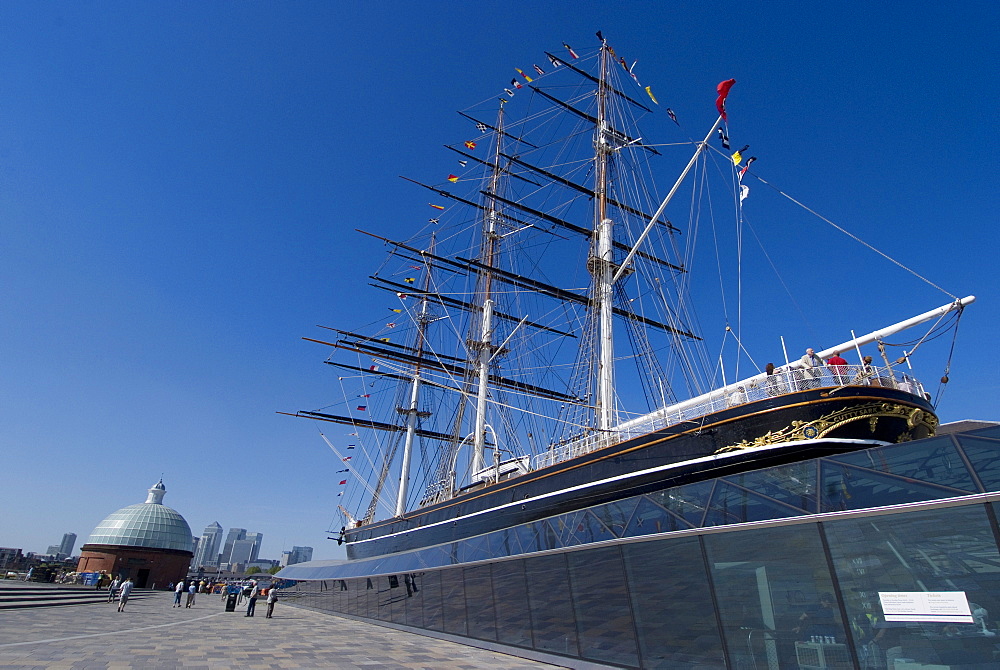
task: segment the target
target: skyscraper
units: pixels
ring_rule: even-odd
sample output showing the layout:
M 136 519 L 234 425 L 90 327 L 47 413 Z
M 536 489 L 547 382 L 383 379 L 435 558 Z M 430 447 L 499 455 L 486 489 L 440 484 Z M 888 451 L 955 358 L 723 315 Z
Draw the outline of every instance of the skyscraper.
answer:
M 59 553 L 69 556 L 72 555 L 73 550 L 77 537 L 76 533 L 64 533 L 60 546 Z
M 194 558 L 193 567 L 197 568 L 202 566 L 213 567 L 218 564 L 218 555 L 223 531 L 221 526 L 217 521 L 205 527 Z
M 228 562 L 231 569 L 236 565 L 246 565 L 250 560 L 254 546 L 253 541 L 248 539 L 234 541 Z
M 225 542 L 220 558 L 220 563 L 229 563 L 232 554 L 233 546 L 236 541 L 246 539 L 246 529 L 240 528 L 230 528 L 227 536 Z
M 246 540 L 251 540 L 253 544 L 249 560 L 254 561 L 258 560 L 259 551 L 263 537 L 263 533 L 254 532 L 246 533 Z
M 283 552 L 283 560 L 287 561 L 284 565 L 291 565 L 312 560 L 313 547 L 307 547 L 293 546 L 289 552 Z M 285 554 L 287 554 L 287 558 L 286 560 Z

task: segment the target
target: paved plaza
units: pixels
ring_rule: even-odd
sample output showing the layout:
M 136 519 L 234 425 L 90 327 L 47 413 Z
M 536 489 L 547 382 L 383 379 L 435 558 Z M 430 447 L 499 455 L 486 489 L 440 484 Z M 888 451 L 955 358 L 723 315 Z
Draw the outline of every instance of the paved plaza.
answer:
M 92 669 L 189 669 L 241 668 L 258 669 L 287 668 L 331 668 L 468 670 L 532 670 L 558 667 L 529 660 L 281 604 L 276 605 L 274 618 L 266 620 L 264 599 L 259 600 L 256 616 L 248 619 L 242 612 L 224 613 L 220 596 L 199 595 L 193 609 L 172 608 L 172 594 L 160 591 L 140 600 L 130 601 L 122 614 L 112 603 L 0 610 L 0 668 Z

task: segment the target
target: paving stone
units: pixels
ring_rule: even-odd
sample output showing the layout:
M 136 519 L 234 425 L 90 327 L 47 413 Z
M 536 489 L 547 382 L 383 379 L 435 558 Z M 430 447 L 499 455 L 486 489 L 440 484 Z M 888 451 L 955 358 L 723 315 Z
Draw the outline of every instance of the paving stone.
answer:
M 559 667 L 548 664 L 285 605 L 279 604 L 272 619 L 223 612 L 217 599 L 200 599 L 194 608 L 171 608 L 172 594 L 164 592 L 129 602 L 124 612 L 118 613 L 115 604 L 101 603 L 60 607 L 42 607 L 5 610 L 0 628 L 0 668 L 63 670 L 218 670 L 228 668 L 269 670 L 279 668 L 370 668 L 408 670 L 539 670 Z

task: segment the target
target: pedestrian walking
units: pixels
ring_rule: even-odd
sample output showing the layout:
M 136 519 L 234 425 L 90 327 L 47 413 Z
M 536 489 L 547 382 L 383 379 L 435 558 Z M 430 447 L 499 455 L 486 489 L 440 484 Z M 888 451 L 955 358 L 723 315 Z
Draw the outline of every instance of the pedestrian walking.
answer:
M 114 602 L 116 595 L 116 593 L 121 583 L 118 577 L 115 577 L 111 583 L 109 589 L 108 602 Z
M 197 583 L 192 580 L 188 588 L 188 593 L 185 608 L 190 608 L 194 606 L 197 589 Z
M 131 592 L 133 588 L 133 584 L 130 578 L 126 578 L 125 582 L 121 584 L 119 601 L 118 612 L 122 612 L 129 598 Z
M 254 617 L 255 605 L 260 592 L 256 582 L 251 582 L 252 588 L 249 597 L 247 611 L 245 616 L 250 617 Z
M 272 618 L 273 611 L 277 598 L 277 589 L 273 584 L 268 590 L 266 603 L 267 602 L 266 618 Z
M 178 582 L 175 588 L 174 599 L 174 603 L 171 607 L 181 607 L 181 602 L 182 594 L 184 590 L 184 584 L 183 580 Z

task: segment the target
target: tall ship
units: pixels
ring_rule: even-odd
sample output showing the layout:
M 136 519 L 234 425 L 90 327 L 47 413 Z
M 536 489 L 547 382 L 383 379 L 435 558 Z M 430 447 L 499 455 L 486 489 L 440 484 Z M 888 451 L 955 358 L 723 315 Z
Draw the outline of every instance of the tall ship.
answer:
M 493 97 L 460 112 L 463 134 L 447 147 L 436 174 L 406 176 L 420 210 L 408 239 L 395 239 L 376 230 L 357 231 L 384 244 L 386 256 L 368 282 L 385 300 L 369 310 L 365 327 L 322 326 L 323 334 L 303 338 L 326 347 L 343 396 L 324 407 L 288 413 L 323 424 L 322 437 L 341 463 L 336 491 L 340 518 L 331 538 L 345 546 L 348 561 L 304 569 L 288 568 L 281 576 L 350 588 L 347 581 L 384 577 L 411 597 L 420 590 L 415 572 L 555 549 L 578 537 L 608 541 L 629 524 L 592 513 L 638 497 L 754 472 L 929 438 L 939 429 L 935 408 L 950 362 L 923 360 L 925 342 L 954 335 L 965 307 L 975 300 L 949 294 L 917 316 L 884 312 L 894 324 L 851 323 L 852 310 L 844 309 L 842 331 L 803 356 L 799 347 L 775 361 L 755 359 L 744 346 L 742 314 L 740 255 L 753 237 L 744 215 L 757 188 L 774 188 L 754 171 L 756 159 L 728 122 L 735 81 L 707 82 L 703 115 L 686 120 L 664 105 L 629 60 L 598 33 L 597 43 L 579 51 L 565 44 L 512 71 Z M 732 279 L 723 279 L 723 262 L 707 261 L 705 245 L 718 251 L 722 230 L 738 232 Z M 729 311 L 708 309 L 698 271 L 721 289 Z M 929 386 L 917 376 L 925 366 L 943 381 Z M 723 322 L 706 327 L 699 320 L 718 311 Z

